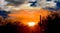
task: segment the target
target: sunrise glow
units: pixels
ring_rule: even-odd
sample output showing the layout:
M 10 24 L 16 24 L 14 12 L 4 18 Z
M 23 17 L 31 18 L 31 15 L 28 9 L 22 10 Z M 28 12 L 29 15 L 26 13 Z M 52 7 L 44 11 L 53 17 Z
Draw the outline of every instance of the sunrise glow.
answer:
M 33 26 L 37 23 L 34 22 L 28 22 L 28 26 Z

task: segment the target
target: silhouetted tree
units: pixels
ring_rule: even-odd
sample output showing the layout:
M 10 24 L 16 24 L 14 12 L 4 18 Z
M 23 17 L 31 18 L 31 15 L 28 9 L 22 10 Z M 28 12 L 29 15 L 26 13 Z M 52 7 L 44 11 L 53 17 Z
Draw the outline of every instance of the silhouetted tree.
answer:
M 46 31 L 46 33 L 60 33 L 60 27 L 59 26 L 60 26 L 60 17 L 58 16 L 58 14 L 51 14 L 52 15 L 52 17 L 48 16 L 48 20 L 47 20 L 48 21 L 47 28 L 49 29 Z M 55 18 L 54 17 L 55 17 Z M 54 18 L 54 19 L 53 19 Z

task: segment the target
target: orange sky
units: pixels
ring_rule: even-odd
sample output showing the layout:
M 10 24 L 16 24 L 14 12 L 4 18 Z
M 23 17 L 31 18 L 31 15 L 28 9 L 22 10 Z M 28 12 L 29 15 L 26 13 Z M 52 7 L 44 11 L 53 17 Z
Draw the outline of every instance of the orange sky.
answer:
M 13 20 L 17 20 L 25 24 L 25 23 L 30 22 L 37 22 L 37 24 L 40 20 L 40 15 L 45 18 L 46 16 L 50 14 L 50 12 L 46 10 L 42 9 L 37 10 L 39 9 L 26 9 L 28 10 L 24 9 L 26 10 L 23 9 L 19 11 L 19 12 L 11 14 L 8 15 L 11 17 L 12 17 L 17 18 Z M 12 19 L 13 19 L 14 18 L 12 18 Z

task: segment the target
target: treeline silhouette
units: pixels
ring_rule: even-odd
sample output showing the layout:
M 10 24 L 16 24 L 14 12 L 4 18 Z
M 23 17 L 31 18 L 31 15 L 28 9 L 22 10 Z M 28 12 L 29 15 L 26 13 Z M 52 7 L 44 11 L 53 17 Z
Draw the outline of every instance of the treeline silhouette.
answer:
M 11 22 L 6 20 L 2 18 L 0 18 L 0 33 L 18 33 L 17 29 L 17 25 L 15 23 L 15 25 L 11 23 Z
M 60 14 L 56 13 L 50 15 L 46 18 L 48 18 L 47 22 L 48 22 L 47 26 L 48 30 L 47 29 L 46 33 L 60 33 Z
M 51 13 L 52 14 L 47 17 L 47 19 L 43 23 L 45 22 L 45 25 L 43 24 L 45 26 L 45 33 L 60 33 L 60 16 L 59 16 L 60 14 L 57 13 Z M 46 21 L 46 22 L 45 22 Z
M 46 19 L 42 19 L 42 24 L 40 21 L 39 25 L 41 28 L 41 32 L 46 33 L 60 33 L 60 13 L 58 12 L 59 13 L 55 12 L 53 12 L 49 15 L 48 15 Z

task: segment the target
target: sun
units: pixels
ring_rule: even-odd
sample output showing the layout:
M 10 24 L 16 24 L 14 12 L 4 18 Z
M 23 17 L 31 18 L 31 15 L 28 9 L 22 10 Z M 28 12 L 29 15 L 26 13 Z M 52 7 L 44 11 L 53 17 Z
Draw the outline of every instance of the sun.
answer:
M 28 22 L 28 26 L 35 26 L 36 23 L 34 22 Z

